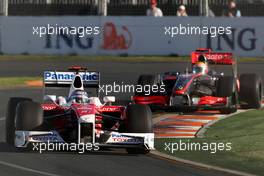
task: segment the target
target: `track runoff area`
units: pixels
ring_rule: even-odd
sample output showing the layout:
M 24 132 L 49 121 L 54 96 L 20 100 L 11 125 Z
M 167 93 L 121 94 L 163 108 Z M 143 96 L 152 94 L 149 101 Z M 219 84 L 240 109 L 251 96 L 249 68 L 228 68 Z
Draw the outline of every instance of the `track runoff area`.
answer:
M 198 137 L 200 133 L 204 128 L 209 126 L 215 123 L 220 120 L 231 116 L 235 114 L 241 113 L 246 111 L 248 110 L 239 109 L 236 113 L 227 115 L 220 114 L 220 112 L 218 111 L 212 111 L 206 110 L 202 111 L 198 111 L 194 113 L 178 114 L 175 113 L 165 114 L 155 118 L 154 121 L 154 128 L 155 138 L 193 138 Z M 264 100 L 261 105 L 264 106 Z

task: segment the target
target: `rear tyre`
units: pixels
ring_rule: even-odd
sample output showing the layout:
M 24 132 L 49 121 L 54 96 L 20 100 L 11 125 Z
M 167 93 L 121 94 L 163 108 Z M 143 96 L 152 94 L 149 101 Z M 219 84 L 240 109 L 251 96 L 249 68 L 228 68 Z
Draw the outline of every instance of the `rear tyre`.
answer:
M 243 104 L 242 103 L 242 107 L 258 109 L 261 108 L 262 102 L 262 81 L 260 76 L 255 74 L 244 74 L 240 76 L 240 87 L 239 98 L 240 102 L 245 103 L 247 104 L 243 106 Z
M 216 96 L 219 97 L 231 97 L 235 91 L 236 90 L 236 86 L 234 77 L 232 76 L 223 76 L 222 78 L 221 76 L 217 82 L 217 89 Z
M 7 107 L 5 128 L 6 127 L 5 131 L 6 135 L 6 142 L 10 145 L 14 146 L 15 130 L 15 123 L 16 109 L 18 104 L 25 101 L 33 101 L 29 98 L 17 97 L 13 97 L 9 99 Z
M 151 86 L 155 85 L 159 86 L 161 83 L 160 76 L 158 75 L 140 75 L 137 81 L 137 85 L 141 85 L 142 87 L 147 86 Z M 141 96 L 139 95 L 145 96 L 146 94 L 149 95 L 149 94 L 151 95 L 155 95 L 159 92 L 136 92 L 136 96 L 137 95 Z
M 140 75 L 137 82 L 138 85 L 143 85 L 141 86 L 148 85 L 153 85 L 158 84 L 158 80 L 159 81 L 157 76 L 155 75 Z
M 152 127 L 152 116 L 151 109 L 146 105 L 133 104 L 127 107 L 127 128 L 129 133 L 151 133 L 153 132 Z M 149 152 L 149 150 L 146 150 L 143 145 L 142 148 L 127 148 L 127 152 L 131 154 L 145 154 Z

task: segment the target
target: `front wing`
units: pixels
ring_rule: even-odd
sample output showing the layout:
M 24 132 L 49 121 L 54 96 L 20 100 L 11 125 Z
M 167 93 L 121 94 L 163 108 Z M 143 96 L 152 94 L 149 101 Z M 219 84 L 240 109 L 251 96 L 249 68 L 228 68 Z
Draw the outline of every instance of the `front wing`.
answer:
M 131 147 L 140 148 L 144 148 L 147 150 L 154 150 L 154 133 L 127 133 L 109 132 L 106 139 L 99 143 L 94 143 L 98 146 L 111 147 L 111 148 L 116 147 L 126 148 Z M 16 131 L 15 134 L 15 146 L 19 148 L 25 148 L 31 143 L 66 143 L 57 131 Z

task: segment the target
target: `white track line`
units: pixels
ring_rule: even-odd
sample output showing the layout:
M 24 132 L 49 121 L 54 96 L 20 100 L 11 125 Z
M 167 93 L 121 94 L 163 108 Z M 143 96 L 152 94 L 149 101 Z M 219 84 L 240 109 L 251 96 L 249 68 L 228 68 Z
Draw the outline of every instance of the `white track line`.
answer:
M 25 171 L 34 173 L 46 176 L 58 176 L 60 175 L 50 173 L 37 170 L 32 169 L 18 165 L 2 161 L 0 161 L 0 165 L 2 165 L 10 167 L 17 169 L 19 169 Z

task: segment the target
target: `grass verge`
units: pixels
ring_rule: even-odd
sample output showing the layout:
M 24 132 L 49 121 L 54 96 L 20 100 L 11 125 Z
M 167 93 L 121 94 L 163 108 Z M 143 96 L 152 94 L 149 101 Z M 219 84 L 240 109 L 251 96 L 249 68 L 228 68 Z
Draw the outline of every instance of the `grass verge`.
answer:
M 0 77 L 0 87 L 3 88 L 21 87 L 25 87 L 28 86 L 28 83 L 35 82 L 35 81 L 40 82 L 42 81 L 42 78 L 40 77 Z
M 4 55 L 0 56 L 0 61 L 96 61 L 101 62 L 105 61 L 116 62 L 182 62 L 189 61 L 191 60 L 187 57 L 182 57 L 162 56 L 93 56 L 73 55 Z
M 208 129 L 205 134 L 205 138 L 201 139 L 196 138 L 192 139 L 158 139 L 155 142 L 155 146 L 158 151 L 177 157 L 202 163 L 246 172 L 259 175 L 263 175 L 264 171 L 264 110 L 253 110 L 243 113 L 242 113 L 220 121 L 215 124 Z M 173 146 L 176 148 L 180 143 L 180 141 L 185 144 L 195 143 L 204 144 L 200 146 L 206 146 L 205 144 L 209 144 L 211 150 L 207 151 L 177 151 L 173 152 L 168 150 L 165 151 L 165 143 L 176 143 L 178 144 Z M 222 151 L 218 150 L 215 154 L 215 143 L 223 143 L 227 146 L 227 143 L 231 143 L 231 150 L 229 151 L 224 150 Z
M 74 55 L 0 55 L 0 61 L 83 61 L 81 60 L 88 61 L 99 61 L 124 62 L 190 62 L 190 57 L 188 56 L 179 57 L 175 56 L 94 56 Z M 264 62 L 264 57 L 242 57 L 244 58 L 239 58 L 239 62 Z

